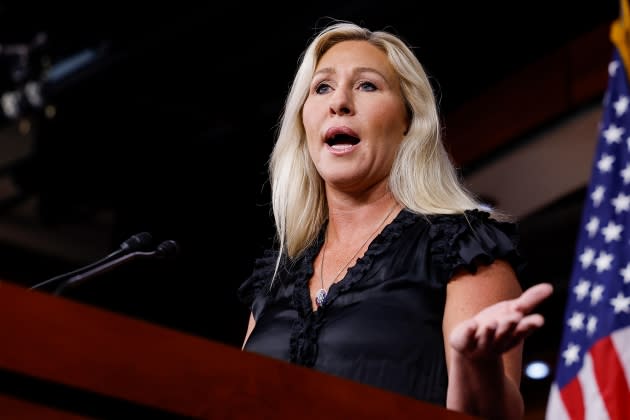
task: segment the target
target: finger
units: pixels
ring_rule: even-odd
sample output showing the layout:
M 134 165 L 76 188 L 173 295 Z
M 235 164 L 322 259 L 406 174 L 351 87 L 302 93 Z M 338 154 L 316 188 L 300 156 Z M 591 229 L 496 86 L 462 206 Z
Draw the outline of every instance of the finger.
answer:
M 452 332 L 449 340 L 452 347 L 459 352 L 464 352 L 476 348 L 476 343 L 475 334 L 478 326 L 477 322 L 473 319 L 469 319 L 459 324 Z
M 524 333 L 527 335 L 540 328 L 544 325 L 545 321 L 543 316 L 539 314 L 532 314 L 525 317 L 520 321 L 515 330 L 515 334 L 519 334 Z
M 540 283 L 524 291 L 518 298 L 514 300 L 514 309 L 523 313 L 529 313 L 534 310 L 534 308 L 553 293 L 553 286 L 548 283 Z
M 511 336 L 514 332 L 516 328 L 519 323 L 523 318 L 521 314 L 516 313 L 509 315 L 507 315 L 501 319 L 498 325 L 495 336 L 495 340 L 501 340 L 507 336 Z
M 521 330 L 515 330 L 514 334 L 508 339 L 504 340 L 503 344 L 502 353 L 508 351 L 517 345 L 525 340 L 530 334 L 536 330 L 534 329 L 523 329 Z
M 515 333 L 508 338 L 504 338 L 501 344 L 502 346 L 500 350 L 501 354 L 510 350 L 520 343 L 525 337 L 524 336 L 517 333 Z
M 495 343 L 496 351 L 500 353 L 506 352 L 514 347 L 533 331 L 537 328 L 535 319 L 530 326 L 529 324 L 530 320 L 526 320 L 524 325 L 521 324 L 525 318 L 519 315 L 515 314 L 499 325 L 495 339 Z
M 493 321 L 477 329 L 478 331 L 476 337 L 477 345 L 477 349 L 484 351 L 485 350 L 489 350 L 492 345 L 494 341 L 496 332 L 498 325 L 497 321 Z

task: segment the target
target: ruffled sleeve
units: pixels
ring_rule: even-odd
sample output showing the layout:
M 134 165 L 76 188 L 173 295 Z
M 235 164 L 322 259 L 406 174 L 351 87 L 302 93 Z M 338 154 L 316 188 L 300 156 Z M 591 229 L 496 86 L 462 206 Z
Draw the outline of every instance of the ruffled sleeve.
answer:
M 254 267 L 251 274 L 240 286 L 237 292 L 239 300 L 247 306 L 253 312 L 256 318 L 256 311 L 254 307 L 254 302 L 257 298 L 267 294 L 269 291 L 270 282 L 274 272 L 278 251 L 266 250 L 261 258 L 255 259 Z
M 516 224 L 511 222 L 501 222 L 491 218 L 488 212 L 475 209 L 466 211 L 463 215 L 442 215 L 431 217 L 431 225 L 429 231 L 431 242 L 431 262 L 433 274 L 440 283 L 444 284 L 450 280 L 457 270 L 464 268 L 470 272 L 475 274 L 479 265 L 487 265 L 498 259 L 506 260 L 513 268 L 518 276 L 522 273 L 526 262 L 518 250 L 519 237 Z

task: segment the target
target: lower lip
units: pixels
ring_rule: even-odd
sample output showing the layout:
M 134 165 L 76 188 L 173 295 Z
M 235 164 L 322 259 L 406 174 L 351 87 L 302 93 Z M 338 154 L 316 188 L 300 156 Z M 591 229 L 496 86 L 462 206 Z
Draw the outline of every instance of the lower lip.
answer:
M 329 150 L 332 154 L 337 155 L 344 155 L 350 153 L 355 149 L 357 145 L 352 145 L 334 146 L 326 145 L 328 151 Z

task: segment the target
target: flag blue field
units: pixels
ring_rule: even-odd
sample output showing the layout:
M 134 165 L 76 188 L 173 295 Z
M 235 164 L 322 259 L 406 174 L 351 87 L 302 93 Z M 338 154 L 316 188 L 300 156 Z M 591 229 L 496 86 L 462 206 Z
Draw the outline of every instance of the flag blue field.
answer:
M 630 94 L 627 69 L 623 59 L 627 57 L 625 44 L 616 43 L 609 67 L 608 86 L 604 97 L 602 120 L 580 227 L 565 311 L 564 326 L 555 375 L 549 396 L 546 414 L 547 420 L 559 420 L 630 419 L 630 112 Z

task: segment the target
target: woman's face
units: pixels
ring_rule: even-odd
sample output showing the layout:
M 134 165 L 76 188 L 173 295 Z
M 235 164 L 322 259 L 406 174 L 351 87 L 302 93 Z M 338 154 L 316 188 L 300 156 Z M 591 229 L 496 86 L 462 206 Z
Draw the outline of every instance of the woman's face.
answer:
M 405 105 L 399 86 L 399 78 L 384 52 L 365 41 L 343 41 L 330 48 L 319 60 L 302 113 L 302 119 L 307 138 L 309 153 L 318 171 L 329 187 L 349 192 L 363 191 L 387 179 L 397 151 L 409 124 Z

